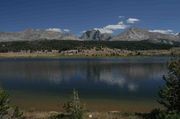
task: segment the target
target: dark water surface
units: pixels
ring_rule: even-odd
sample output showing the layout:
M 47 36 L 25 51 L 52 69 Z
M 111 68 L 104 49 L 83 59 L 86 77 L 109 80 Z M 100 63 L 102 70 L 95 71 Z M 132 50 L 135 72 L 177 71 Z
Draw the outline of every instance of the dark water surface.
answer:
M 12 99 L 13 103 L 21 107 L 22 108 L 30 110 L 34 109 L 39 110 L 61 110 L 61 106 L 69 97 L 71 93 L 74 88 L 78 90 L 83 103 L 85 103 L 88 109 L 96 111 L 96 110 L 101 111 L 119 110 L 120 111 L 148 111 L 153 108 L 159 106 L 156 102 L 157 93 L 160 87 L 163 83 L 162 76 L 167 72 L 167 68 L 166 63 L 171 58 L 165 57 L 130 57 L 126 58 L 75 58 L 53 59 L 0 59 L 0 87 L 8 91 Z

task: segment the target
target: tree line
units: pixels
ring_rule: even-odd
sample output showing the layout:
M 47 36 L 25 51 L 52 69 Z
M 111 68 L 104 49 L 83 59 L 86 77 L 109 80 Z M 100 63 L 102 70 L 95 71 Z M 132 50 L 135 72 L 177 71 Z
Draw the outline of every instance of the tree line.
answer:
M 60 53 L 60 51 L 71 50 L 73 49 L 74 50 L 91 49 L 95 47 L 98 48 L 104 48 L 104 47 L 113 49 L 117 49 L 132 50 L 132 51 L 137 50 L 152 50 L 169 49 L 173 47 L 177 47 L 180 46 L 179 44 L 171 45 L 172 44 L 167 44 L 153 43 L 145 41 L 82 41 L 64 40 L 40 40 L 36 41 L 20 41 L 4 42 L 0 42 L 0 52 L 19 52 L 23 50 L 26 51 L 34 52 L 35 51 L 47 51 L 58 50 Z

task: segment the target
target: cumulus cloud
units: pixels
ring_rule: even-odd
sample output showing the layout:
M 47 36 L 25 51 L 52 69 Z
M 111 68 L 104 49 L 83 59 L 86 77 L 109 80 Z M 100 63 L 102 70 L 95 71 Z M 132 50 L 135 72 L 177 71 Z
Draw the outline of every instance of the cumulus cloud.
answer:
M 122 24 L 118 24 L 114 25 L 108 25 L 104 28 L 114 30 L 122 29 L 126 29 L 128 26 L 129 25 Z
M 174 33 L 174 31 L 169 29 L 165 30 L 157 29 L 153 30 L 149 30 L 149 32 L 156 32 L 164 34 L 171 34 L 175 35 L 177 33 Z
M 107 33 L 111 34 L 115 32 L 114 31 L 118 30 L 122 30 L 126 29 L 132 25 L 133 24 L 139 21 L 140 21 L 140 20 L 136 18 L 131 18 L 123 19 L 121 18 L 126 18 L 123 16 L 118 16 L 118 18 L 122 19 L 121 21 L 116 24 L 113 24 L 107 25 L 101 28 L 94 28 L 94 30 L 98 30 L 102 33 Z
M 129 18 L 125 21 L 128 22 L 126 23 L 133 24 L 140 21 L 139 19 L 135 18 Z
M 93 29 L 98 30 L 102 33 L 110 33 L 110 34 L 114 32 L 116 30 L 122 30 L 127 28 L 128 27 L 130 26 L 123 23 L 125 22 L 121 21 L 119 23 L 115 24 L 108 25 L 102 28 L 95 28 Z
M 70 30 L 69 29 L 65 29 L 62 31 L 66 32 L 70 32 Z
M 98 30 L 102 33 L 106 33 L 110 34 L 113 33 L 113 30 L 108 29 L 104 28 L 94 28 L 94 30 Z
M 67 33 L 71 31 L 69 29 L 65 29 L 55 28 L 49 28 L 47 29 L 46 30 L 46 31 L 59 32 L 66 32 Z
M 117 30 L 123 30 L 128 28 L 132 26 L 132 24 L 137 23 L 135 22 L 141 21 L 139 19 L 135 18 L 126 18 L 123 16 L 118 16 L 119 20 L 120 19 L 122 20 L 120 21 L 116 24 L 110 24 L 100 28 L 94 28 L 94 30 L 98 30 L 102 33 L 106 33 L 111 34 L 115 32 Z M 85 31 L 80 32 L 83 33 L 87 31 Z
M 79 33 L 85 33 L 87 31 L 85 30 L 84 30 Z
M 59 28 L 50 28 L 46 29 L 46 31 L 50 31 L 57 32 L 61 32 L 63 31 Z

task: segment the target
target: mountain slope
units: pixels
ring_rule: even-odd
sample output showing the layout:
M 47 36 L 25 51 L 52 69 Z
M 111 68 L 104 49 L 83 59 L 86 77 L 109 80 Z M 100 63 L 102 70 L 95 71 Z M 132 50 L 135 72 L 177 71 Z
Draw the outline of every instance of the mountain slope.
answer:
M 174 41 L 180 41 L 180 39 L 177 35 L 169 34 L 164 34 L 156 32 L 151 32 L 147 30 L 138 28 L 131 28 L 123 32 L 118 35 L 113 37 L 111 40 L 112 41 L 137 41 L 148 40 L 153 42 L 157 42 L 162 41 L 162 40 L 171 42 Z
M 123 32 L 115 36 L 114 36 L 110 34 L 104 34 L 102 33 L 98 30 L 89 30 L 83 33 L 81 37 L 79 38 L 76 36 L 70 33 L 65 32 L 61 32 L 45 30 L 40 30 L 28 29 L 24 31 L 20 32 L 0 32 L 0 42 L 15 41 L 31 41 L 44 39 L 49 40 L 74 40 L 93 41 L 141 41 L 145 40 L 152 43 L 159 43 L 172 44 L 176 42 L 180 42 L 180 32 L 178 35 L 170 34 L 164 34 L 156 32 L 150 32 L 149 30 L 137 28 L 129 28 Z
M 59 32 L 52 31 L 42 30 L 27 29 L 27 30 L 20 32 L 0 32 L 0 39 L 1 43 L 3 41 L 27 41 L 25 40 L 29 41 L 36 40 L 45 39 L 50 40 L 54 39 L 59 40 L 78 40 L 78 36 L 77 38 L 76 36 L 69 33 Z

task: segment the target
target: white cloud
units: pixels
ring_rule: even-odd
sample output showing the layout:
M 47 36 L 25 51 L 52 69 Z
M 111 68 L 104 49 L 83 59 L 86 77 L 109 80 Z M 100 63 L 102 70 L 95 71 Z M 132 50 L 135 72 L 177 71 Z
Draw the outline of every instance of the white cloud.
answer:
M 125 22 L 121 21 L 117 24 L 119 24 L 123 25 L 124 23 Z
M 61 32 L 63 31 L 59 28 L 50 28 L 46 29 L 46 31 L 50 31 L 57 32 Z
M 70 30 L 68 29 L 63 29 L 64 32 L 70 32 Z
M 175 35 L 177 33 L 174 33 L 174 31 L 169 29 L 165 30 L 156 29 L 154 30 L 149 30 L 149 32 L 156 32 L 164 34 L 171 34 Z
M 111 34 L 113 33 L 113 30 L 108 29 L 104 28 L 94 28 L 94 30 L 98 30 L 102 33 L 106 33 Z
M 133 24 L 140 21 L 139 19 L 135 18 L 129 18 L 125 21 L 128 22 L 126 23 Z
M 85 33 L 87 31 L 85 30 L 84 30 L 79 33 Z
M 123 19 L 121 18 L 126 18 L 123 16 L 118 16 L 118 18 L 122 19 L 121 21 L 120 21 L 116 24 L 110 24 L 100 28 L 94 28 L 94 30 L 98 30 L 102 33 L 106 33 L 111 34 L 115 32 L 113 31 L 119 30 L 123 30 L 129 28 L 127 27 L 131 27 L 131 25 L 141 20 L 138 20 L 140 19 L 134 18 Z M 82 31 L 83 34 L 85 31 Z
M 120 19 L 125 17 L 123 16 L 118 16 L 119 19 L 120 17 Z
M 105 29 L 116 30 L 122 29 L 126 29 L 128 26 L 124 24 L 117 24 L 115 25 L 107 25 L 105 28 Z
M 93 29 L 98 30 L 102 33 L 112 33 L 116 30 L 120 30 L 125 29 L 129 27 L 130 26 L 123 23 L 125 22 L 121 21 L 120 22 L 116 24 L 108 25 L 102 28 L 95 28 Z

